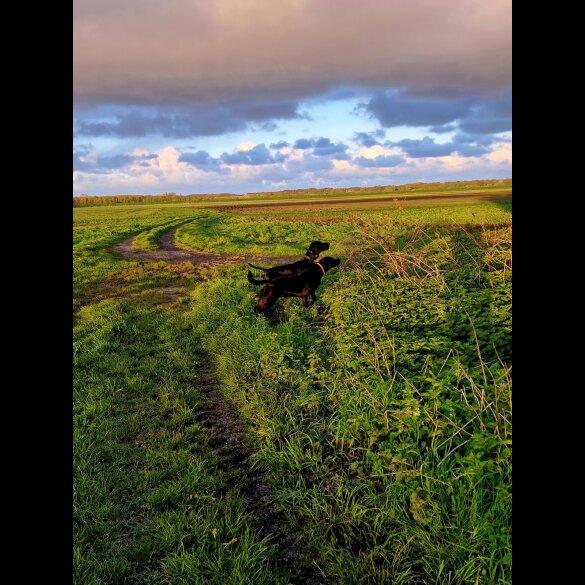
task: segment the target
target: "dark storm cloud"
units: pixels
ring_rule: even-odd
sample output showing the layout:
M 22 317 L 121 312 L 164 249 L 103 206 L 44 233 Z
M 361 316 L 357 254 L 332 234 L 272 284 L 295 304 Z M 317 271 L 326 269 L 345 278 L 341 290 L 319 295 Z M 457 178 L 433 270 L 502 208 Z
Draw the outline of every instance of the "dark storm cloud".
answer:
M 377 0 L 260 0 L 166 0 L 74 0 L 74 97 L 77 108 L 106 104 L 188 106 L 217 103 L 234 97 L 251 102 L 266 94 L 277 100 L 316 96 L 340 87 L 403 87 L 418 89 L 428 95 L 449 92 L 479 93 L 511 86 L 511 0 L 453 0 L 442 2 L 423 0 L 394 0 L 388 3 Z M 348 45 L 348 38 L 360 40 Z
M 495 142 L 506 142 L 509 140 L 498 137 L 496 137 L 489 135 L 482 135 L 462 133 L 461 132 L 454 135 L 451 142 L 458 144 L 469 144 L 474 143 L 485 146 L 489 146 Z
M 113 113 L 104 112 L 101 117 L 114 118 L 103 120 L 85 120 L 82 112 L 76 123 L 76 134 L 83 136 L 107 136 L 123 138 L 153 135 L 175 138 L 184 138 L 200 136 L 209 136 L 244 130 L 252 123 L 270 119 L 293 119 L 302 117 L 297 111 L 297 104 L 292 102 L 281 103 L 229 104 L 220 106 L 212 105 L 193 108 L 143 108 L 131 109 L 119 107 Z M 275 124 L 268 122 L 269 126 L 263 130 L 272 130 L 276 128 Z
M 229 169 L 223 168 L 220 165 L 220 159 L 212 157 L 207 151 L 200 150 L 192 153 L 183 153 L 178 157 L 178 162 L 186 163 L 201 170 L 209 172 L 229 172 Z
M 508 131 L 512 129 L 512 99 L 511 90 L 500 92 L 492 96 L 486 96 L 473 110 L 469 116 L 459 121 L 459 127 L 461 131 L 471 134 L 493 134 Z
M 474 157 L 481 156 L 490 152 L 490 150 L 488 147 L 477 144 L 462 144 L 456 146 L 455 151 L 458 154 L 464 157 Z
M 439 134 L 451 132 L 455 130 L 456 126 L 452 124 L 445 124 L 447 125 L 433 126 L 428 129 L 432 132 Z
M 394 90 L 378 94 L 360 106 L 384 127 L 389 128 L 399 126 L 434 126 L 447 124 L 469 115 L 472 111 L 473 101 L 469 98 L 447 100 L 428 98 L 414 98 L 403 92 Z
M 377 94 L 369 100 L 357 106 L 358 110 L 364 111 L 386 128 L 401 126 L 420 127 L 429 127 L 430 131 L 437 133 L 449 132 L 457 128 L 469 134 L 492 134 L 511 130 L 511 116 L 512 98 L 509 90 L 481 95 L 472 95 L 461 97 L 423 97 L 403 91 L 393 90 Z
M 287 156 L 279 154 L 272 155 L 268 148 L 263 143 L 255 146 L 251 149 L 247 150 L 239 150 L 233 153 L 223 153 L 220 158 L 222 162 L 226 164 L 261 165 L 278 163 L 286 160 Z
M 431 137 L 425 137 L 421 140 L 411 139 L 404 139 L 400 141 L 391 143 L 394 146 L 398 146 L 409 156 L 415 158 L 449 156 L 454 150 L 454 146 L 451 142 L 442 144 L 435 142 Z
M 287 161 L 288 155 L 283 155 L 279 153 L 273 155 L 263 143 L 255 146 L 248 150 L 240 150 L 230 153 L 225 152 L 219 157 L 213 157 L 206 151 L 201 150 L 193 153 L 183 153 L 178 157 L 178 162 L 186 163 L 205 171 L 222 172 L 229 172 L 229 168 L 221 165 L 246 165 L 253 166 L 270 165 Z
M 348 146 L 340 142 L 333 144 L 329 138 L 322 137 L 307 139 L 303 138 L 295 141 L 293 148 L 304 150 L 312 149 L 312 154 L 316 156 L 327 157 L 337 160 L 346 160 L 349 158 L 347 152 Z
M 278 127 L 279 126 L 275 123 L 271 121 L 266 121 L 268 122 L 261 123 L 257 125 L 257 129 L 262 131 L 269 132 L 275 131 Z
M 455 136 L 452 141 L 444 143 L 436 143 L 434 139 L 427 136 L 420 140 L 408 139 L 404 139 L 396 142 L 388 143 L 388 145 L 397 146 L 401 148 L 409 157 L 415 158 L 438 157 L 448 156 L 455 153 L 465 157 L 480 156 L 490 152 L 489 144 L 493 143 L 494 139 L 476 141 L 474 137 L 461 134 Z
M 293 148 L 298 149 L 309 149 L 313 147 L 313 140 L 311 139 L 307 139 L 301 138 L 303 139 L 298 139 L 294 142 L 293 147 Z
M 154 154 L 133 156 L 124 154 L 91 158 L 88 160 L 81 160 L 90 154 L 91 150 L 85 147 L 78 147 L 73 153 L 73 171 L 97 173 L 105 173 L 137 163 L 143 166 L 150 166 L 145 161 L 158 158 L 158 155 Z
M 507 117 L 503 116 L 499 117 L 491 117 L 482 113 L 460 121 L 459 125 L 460 129 L 466 132 L 474 134 L 488 134 L 504 132 L 511 130 L 512 126 L 511 117 Z
M 333 144 L 329 138 L 320 137 L 322 138 L 315 139 L 313 144 L 314 146 L 312 153 L 316 156 L 329 156 L 334 159 L 339 160 L 346 160 L 348 157 L 347 152 L 348 146 L 340 142 Z
M 353 160 L 354 163 L 362 167 L 370 168 L 383 167 L 394 167 L 399 165 L 405 161 L 405 157 L 398 155 L 382 155 L 374 158 L 358 157 Z
M 384 138 L 386 132 L 382 129 L 378 129 L 371 132 L 358 132 L 354 133 L 353 140 L 360 145 L 365 147 L 369 147 L 382 144 L 377 140 Z

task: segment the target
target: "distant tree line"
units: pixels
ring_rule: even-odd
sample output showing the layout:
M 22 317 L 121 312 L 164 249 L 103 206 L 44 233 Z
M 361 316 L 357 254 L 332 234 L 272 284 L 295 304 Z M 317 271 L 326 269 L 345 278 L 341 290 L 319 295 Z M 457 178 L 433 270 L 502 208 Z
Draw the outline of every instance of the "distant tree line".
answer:
M 115 195 L 99 196 L 81 195 L 73 197 L 73 206 L 96 205 L 104 205 L 146 203 L 175 202 L 182 202 L 190 200 L 198 200 L 207 199 L 211 195 L 201 195 L 197 194 L 187 195 L 180 195 L 172 192 L 155 195 Z M 212 197 L 220 197 L 223 195 L 212 195 Z
M 253 193 L 246 194 L 257 197 L 282 197 L 304 195 L 332 195 L 348 193 L 412 192 L 417 191 L 447 190 L 452 189 L 461 190 L 494 187 L 508 188 L 512 186 L 512 179 L 488 179 L 484 180 L 441 182 L 424 183 L 426 182 L 418 182 L 397 186 L 391 185 L 381 186 L 337 188 L 315 188 Z M 175 202 L 198 201 L 229 197 L 240 197 L 241 195 L 225 193 L 219 194 L 198 194 L 180 195 L 173 192 L 168 192 L 158 195 L 119 195 L 97 196 L 81 195 L 73 197 L 73 206 L 86 206 L 142 203 L 146 204 L 168 202 Z

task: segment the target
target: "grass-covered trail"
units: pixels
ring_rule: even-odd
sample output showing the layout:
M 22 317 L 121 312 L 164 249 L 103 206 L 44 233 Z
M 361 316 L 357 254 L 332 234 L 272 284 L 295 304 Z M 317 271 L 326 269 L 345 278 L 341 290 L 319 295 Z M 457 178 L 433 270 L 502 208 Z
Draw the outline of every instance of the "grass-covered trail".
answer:
M 74 506 L 74 578 L 76 583 L 222 583 L 286 584 L 291 582 L 289 566 L 295 561 L 294 542 L 283 534 L 271 506 L 269 490 L 260 470 L 251 464 L 251 451 L 234 410 L 222 398 L 195 337 L 185 333 L 188 327 L 176 305 L 144 305 L 122 300 L 111 299 L 81 308 L 75 332 L 74 357 L 75 369 Z

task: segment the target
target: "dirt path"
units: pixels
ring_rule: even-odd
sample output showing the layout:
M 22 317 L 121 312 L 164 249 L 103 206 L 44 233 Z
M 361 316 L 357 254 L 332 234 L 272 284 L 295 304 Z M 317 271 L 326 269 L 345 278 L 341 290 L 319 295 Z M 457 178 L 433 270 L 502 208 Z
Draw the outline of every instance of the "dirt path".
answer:
M 172 284 L 166 285 L 144 287 L 141 281 L 129 276 L 132 270 L 124 268 L 117 274 L 105 280 L 101 278 L 88 286 L 87 290 L 79 292 L 74 308 L 74 315 L 83 306 L 110 298 L 139 301 L 144 304 L 165 304 L 180 301 L 188 294 L 188 285 L 192 281 L 194 272 L 192 267 L 201 268 L 232 264 L 259 263 L 268 267 L 298 260 L 301 256 L 295 257 L 242 256 L 181 249 L 174 245 L 175 233 L 179 226 L 174 226 L 164 233 L 159 242 L 159 250 L 141 250 L 133 248 L 134 235 L 115 245 L 110 249 L 120 258 L 150 263 L 163 262 L 174 265 L 163 269 L 176 274 Z M 150 276 L 155 277 L 159 268 L 155 264 L 143 266 Z
M 277 551 L 275 562 L 278 568 L 289 572 L 295 576 L 294 582 L 300 585 L 321 585 L 328 583 L 314 566 L 304 566 L 302 559 L 302 545 L 298 536 L 287 532 L 285 519 L 275 508 L 273 496 L 263 470 L 253 463 L 253 450 L 246 442 L 246 428 L 234 406 L 221 393 L 219 384 L 206 360 L 204 360 L 198 375 L 199 404 L 193 418 L 209 437 L 208 444 L 219 460 L 218 467 L 225 475 L 224 490 L 238 493 L 245 503 L 245 507 L 261 536 L 267 538 Z M 298 257 L 237 256 L 179 249 L 174 244 L 175 232 L 179 226 L 174 226 L 161 237 L 159 250 L 137 250 L 132 247 L 134 236 L 116 245 L 112 249 L 119 257 L 147 262 L 190 263 L 195 266 L 204 267 L 248 262 L 265 263 L 269 266 L 298 260 Z M 172 290 L 172 301 L 184 295 L 188 289 L 177 286 L 152 288 L 164 301 L 166 293 Z
M 176 247 L 174 241 L 175 233 L 179 226 L 175 226 L 167 231 L 160 239 L 160 246 L 158 250 L 136 250 L 132 245 L 135 235 L 113 246 L 112 250 L 120 257 L 132 260 L 156 262 L 161 261 L 173 263 L 189 262 L 197 266 L 207 267 L 228 264 L 252 262 L 264 262 L 271 266 L 295 261 L 302 257 L 278 257 L 256 256 L 243 256 L 220 254 L 202 251 L 187 250 Z
M 245 427 L 234 407 L 226 401 L 219 389 L 219 385 L 208 364 L 204 363 L 199 373 L 200 409 L 194 416 L 194 420 L 211 435 L 209 445 L 219 460 L 219 467 L 226 475 L 225 491 L 235 490 L 245 502 L 247 511 L 255 521 L 257 529 L 277 549 L 277 567 L 293 574 L 295 583 L 306 585 L 323 585 L 326 581 L 314 566 L 304 566 L 300 558 L 302 547 L 299 537 L 287 532 L 284 518 L 276 511 L 271 490 L 263 471 L 251 462 L 253 451 L 246 443 Z

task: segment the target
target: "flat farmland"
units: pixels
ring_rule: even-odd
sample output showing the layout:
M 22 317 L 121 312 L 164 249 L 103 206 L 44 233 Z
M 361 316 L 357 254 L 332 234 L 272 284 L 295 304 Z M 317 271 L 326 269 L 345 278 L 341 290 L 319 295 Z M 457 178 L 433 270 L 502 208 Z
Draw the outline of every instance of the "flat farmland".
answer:
M 379 193 L 297 197 L 267 195 L 199 201 L 81 206 L 74 208 L 74 578 L 76 583 L 310 583 L 428 583 L 511 584 L 512 401 L 511 397 L 512 189 L 454 193 L 452 187 L 394 197 Z M 260 290 L 247 282 L 248 261 L 264 267 L 300 259 L 313 239 L 331 243 L 325 254 L 342 262 L 323 277 L 316 303 L 305 309 L 299 299 L 283 299 L 270 315 L 252 314 Z

